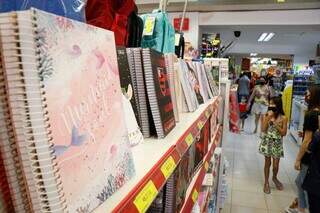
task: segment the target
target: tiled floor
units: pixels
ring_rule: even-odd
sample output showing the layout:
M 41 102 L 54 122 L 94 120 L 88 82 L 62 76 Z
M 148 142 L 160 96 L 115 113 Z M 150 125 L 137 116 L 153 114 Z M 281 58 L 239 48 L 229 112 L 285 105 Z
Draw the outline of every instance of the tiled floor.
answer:
M 253 122 L 252 117 L 249 117 L 245 127 L 245 131 L 239 134 L 228 133 L 223 145 L 224 153 L 230 164 L 228 171 L 228 198 L 221 213 L 283 213 L 286 206 L 288 206 L 295 197 L 296 189 L 294 181 L 297 174 L 293 167 L 294 162 L 298 147 L 293 141 L 289 133 L 284 140 L 285 158 L 281 159 L 280 166 L 279 178 L 285 187 L 283 191 L 277 191 L 270 177 L 271 194 L 267 195 L 263 193 L 263 175 L 264 157 L 257 152 L 260 141 L 260 138 L 256 135 L 250 134 L 253 130 Z

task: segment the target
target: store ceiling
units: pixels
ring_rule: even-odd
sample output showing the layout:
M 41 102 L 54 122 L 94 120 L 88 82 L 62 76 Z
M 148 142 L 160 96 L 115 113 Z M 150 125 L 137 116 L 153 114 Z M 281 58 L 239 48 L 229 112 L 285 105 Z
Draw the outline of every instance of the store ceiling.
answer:
M 313 26 L 220 26 L 200 26 L 200 32 L 205 33 L 220 33 L 222 42 L 222 46 L 228 45 L 231 41 L 235 41 L 233 45 L 227 50 L 227 53 L 246 54 L 255 53 L 267 55 L 279 55 L 277 54 L 294 55 L 300 57 L 308 57 L 310 58 L 315 57 L 316 49 L 317 44 L 320 42 L 320 25 Z M 268 42 L 259 42 L 257 41 L 262 32 L 274 32 L 275 36 Z M 237 30 L 241 31 L 241 37 L 236 39 L 233 32 Z
M 316 9 L 320 8 L 320 0 L 286 0 L 282 3 L 278 3 L 277 0 L 189 0 L 187 11 L 200 11 L 204 12 L 217 11 L 233 11 L 256 10 L 277 10 L 300 9 Z M 135 0 L 139 8 L 139 12 L 142 13 L 149 12 L 158 7 L 160 0 Z M 175 12 L 179 12 L 182 10 L 185 0 L 170 0 L 166 11 Z

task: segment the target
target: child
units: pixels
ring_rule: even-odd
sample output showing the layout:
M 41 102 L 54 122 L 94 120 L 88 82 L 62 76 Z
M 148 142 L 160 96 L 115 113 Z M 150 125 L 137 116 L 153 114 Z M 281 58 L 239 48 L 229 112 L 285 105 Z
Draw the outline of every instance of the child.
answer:
M 276 186 L 277 190 L 283 190 L 283 184 L 278 180 L 277 175 L 279 170 L 279 166 L 280 158 L 284 157 L 283 144 L 282 138 L 287 134 L 287 119 L 284 114 L 281 97 L 273 97 L 270 101 L 267 114 L 264 116 L 262 126 L 262 131 L 264 134 L 259 148 L 259 152 L 265 156 L 265 160 L 264 173 L 265 176 L 264 191 L 266 194 L 270 194 L 269 177 L 270 168 L 271 164 L 271 157 L 273 160 L 273 177 L 272 179 Z
M 245 96 L 241 96 L 241 99 L 239 105 L 240 116 L 241 122 L 241 130 L 242 132 L 244 128 L 245 120 L 248 116 L 247 113 L 247 98 Z

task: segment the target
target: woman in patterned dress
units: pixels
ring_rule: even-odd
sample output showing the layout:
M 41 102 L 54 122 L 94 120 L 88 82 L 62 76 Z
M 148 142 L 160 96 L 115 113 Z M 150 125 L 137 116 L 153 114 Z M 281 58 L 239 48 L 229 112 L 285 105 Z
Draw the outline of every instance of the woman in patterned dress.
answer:
M 264 117 L 262 125 L 262 130 L 264 134 L 262 137 L 261 143 L 259 147 L 259 152 L 265 156 L 265 160 L 264 173 L 265 176 L 264 191 L 266 194 L 270 194 L 269 177 L 270 170 L 271 164 L 271 158 L 273 161 L 273 175 L 272 179 L 276 186 L 277 190 L 283 190 L 283 184 L 278 180 L 277 175 L 279 170 L 279 166 L 280 158 L 284 157 L 283 142 L 282 138 L 287 134 L 287 119 L 284 114 L 281 97 L 273 97 L 270 101 L 267 114 Z

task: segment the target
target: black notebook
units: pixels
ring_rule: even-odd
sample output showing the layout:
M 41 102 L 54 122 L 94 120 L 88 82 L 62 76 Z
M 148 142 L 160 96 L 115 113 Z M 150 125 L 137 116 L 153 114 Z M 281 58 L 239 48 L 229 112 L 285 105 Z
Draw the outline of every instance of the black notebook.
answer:
M 117 56 L 119 68 L 120 82 L 122 91 L 125 96 L 129 99 L 133 109 L 136 119 L 140 125 L 141 122 L 139 116 L 137 105 L 136 96 L 136 92 L 134 88 L 135 87 L 133 77 L 130 72 L 130 70 L 126 49 L 125 47 L 117 46 Z
M 155 125 L 157 136 L 161 138 L 165 137 L 175 126 L 175 121 L 171 96 L 168 79 L 166 68 L 165 60 L 163 54 L 151 49 L 143 49 L 143 60 L 145 81 L 146 85 L 148 98 L 152 114 L 152 119 Z

